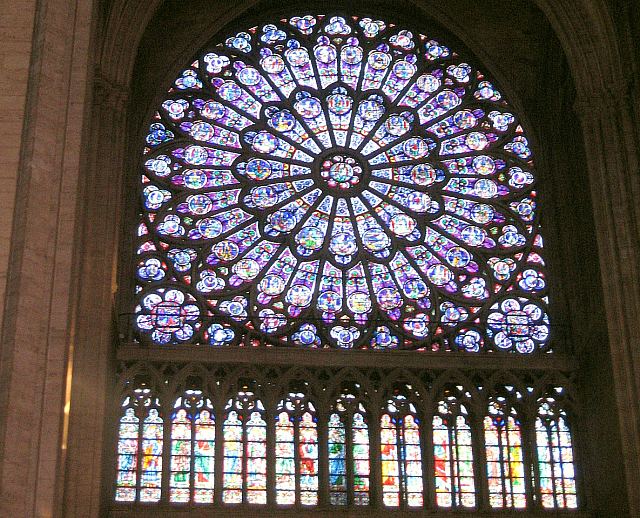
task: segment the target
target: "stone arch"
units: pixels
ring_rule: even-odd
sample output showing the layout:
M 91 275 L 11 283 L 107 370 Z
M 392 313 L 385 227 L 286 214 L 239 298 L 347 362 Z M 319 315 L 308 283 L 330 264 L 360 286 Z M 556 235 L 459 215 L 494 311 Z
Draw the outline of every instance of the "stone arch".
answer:
M 124 106 L 131 81 L 138 42 L 142 40 L 143 29 L 159 7 L 159 2 L 143 6 L 128 1 L 116 3 L 110 13 L 103 32 L 106 37 L 94 86 L 96 108 L 94 112 L 89 146 L 98 150 L 98 142 L 113 134 L 113 130 L 124 130 L 119 134 L 124 136 L 127 123 Z M 600 34 L 598 42 L 616 42 L 612 27 L 606 27 L 602 19 L 610 20 L 603 2 L 581 2 L 588 6 L 588 11 L 579 11 L 573 4 L 578 2 L 548 2 L 540 0 L 538 4 L 553 24 L 570 61 L 576 83 L 585 83 L 590 69 L 590 57 L 598 54 L 603 47 L 590 40 L 588 34 Z M 120 168 L 114 167 L 116 171 L 98 178 L 112 166 L 103 164 L 98 157 L 90 157 L 87 168 L 96 171 L 88 174 L 83 192 L 87 200 L 83 215 L 94 221 L 105 210 L 114 216 L 120 215 L 123 199 L 117 174 Z M 98 438 L 92 444 L 80 445 L 79 438 L 71 439 L 70 449 L 75 455 L 69 457 L 67 468 L 69 484 L 75 484 L 80 473 L 92 473 L 90 496 L 75 499 L 74 491 L 67 491 L 69 515 L 85 516 L 98 512 L 100 454 L 88 460 L 82 460 L 82 451 L 99 451 L 101 442 Z M 99 263 L 98 272 L 98 296 L 92 301 L 80 295 L 77 313 L 79 321 L 92 310 L 108 315 L 100 321 L 97 341 L 100 352 L 99 365 L 108 365 L 111 335 L 110 312 L 112 297 L 112 284 L 115 280 L 113 268 L 116 252 L 111 253 Z M 79 386 L 83 377 L 79 370 L 91 365 L 89 352 L 90 334 L 86 327 L 78 330 L 76 339 L 79 349 L 76 356 L 78 377 L 74 381 L 72 391 L 72 428 L 82 429 L 87 420 L 94 419 L 104 405 L 104 388 L 109 384 L 104 379 L 95 384 L 98 395 L 90 396 L 81 393 Z M 113 245 L 112 250 L 116 250 L 119 241 L 118 230 L 107 222 L 80 230 L 80 241 L 84 241 L 97 229 L 106 234 L 107 242 Z M 613 50 L 601 63 L 597 75 L 603 83 L 613 70 L 621 70 L 615 63 L 620 59 Z M 122 164 L 127 144 L 121 136 L 110 144 L 115 155 L 116 164 Z M 87 277 L 89 269 L 95 270 L 95 263 L 79 259 L 83 266 L 80 283 L 92 284 Z M 590 12 L 592 23 L 575 22 L 575 12 Z M 227 20 L 248 8 L 255 2 L 246 2 L 233 8 L 234 14 L 227 13 Z M 106 207 L 98 203 L 102 188 L 109 192 Z M 100 252 L 89 244 L 86 254 L 92 261 Z M 97 410 L 89 410 L 98 399 Z M 119 115 L 109 114 L 115 108 Z M 131 47 L 121 42 L 132 42 Z M 96 185 L 88 186 L 95 179 Z M 115 180 L 115 187 L 108 184 Z M 114 35 L 127 36 L 121 39 Z M 585 100 L 593 95 L 584 95 Z M 629 492 L 638 495 L 640 491 Z

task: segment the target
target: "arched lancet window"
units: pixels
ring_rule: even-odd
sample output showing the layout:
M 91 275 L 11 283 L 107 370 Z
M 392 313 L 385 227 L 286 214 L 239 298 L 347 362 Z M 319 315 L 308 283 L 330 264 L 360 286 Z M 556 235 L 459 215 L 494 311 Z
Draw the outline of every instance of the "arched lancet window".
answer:
M 162 478 L 163 430 L 163 420 L 159 411 L 159 402 L 151 393 L 150 388 L 136 388 L 122 403 L 123 412 L 119 422 L 117 453 L 116 501 L 125 502 L 158 502 L 161 496 Z
M 257 504 L 265 504 L 267 486 L 266 479 L 267 467 L 266 426 L 264 405 L 251 390 L 246 389 L 239 392 L 236 397 L 228 400 L 225 411 L 225 418 L 223 426 L 224 452 L 223 495 L 223 502 L 230 504 L 242 503 Z
M 408 386 L 405 391 L 400 391 L 388 400 L 385 411 L 381 417 L 380 428 L 382 489 L 384 506 L 397 507 L 401 506 L 418 507 L 423 505 L 423 490 L 422 457 L 420 434 L 419 426 L 421 422 L 414 404 L 405 394 L 412 390 Z
M 435 475 L 436 504 L 440 507 L 455 507 L 472 508 L 476 506 L 476 488 L 474 470 L 474 461 L 471 423 L 467 407 L 471 399 L 470 393 L 464 391 L 463 386 L 455 386 L 445 390 L 444 396 L 437 404 L 437 409 L 432 421 L 434 467 Z
M 210 399 L 203 396 L 202 390 L 186 390 L 184 395 L 176 400 L 171 421 L 171 434 L 170 493 L 169 498 L 171 502 L 177 502 L 212 503 L 214 498 L 215 432 L 215 422 L 212 404 Z
M 516 409 L 513 405 L 510 396 L 497 395 L 489 403 L 488 414 L 484 419 L 484 437 L 485 441 L 490 505 L 494 508 L 526 508 L 526 489 L 520 417 Z M 507 391 L 514 392 L 512 387 L 507 387 Z M 522 397 L 516 392 L 515 397 Z
M 368 505 L 370 501 L 370 455 L 369 428 L 366 408 L 356 395 L 358 387 L 354 386 L 355 390 L 346 390 L 334 403 L 329 419 L 328 428 L 329 479 L 330 503 L 334 505 Z
M 275 466 L 276 482 L 276 503 L 282 505 L 318 505 L 318 437 L 316 411 L 314 406 L 303 392 L 291 392 L 278 404 L 275 429 L 276 447 L 276 462 Z
M 542 506 L 546 508 L 566 508 L 573 509 L 578 507 L 573 445 L 570 429 L 568 425 L 566 413 L 558 399 L 562 397 L 563 388 L 556 388 L 556 394 L 547 396 L 539 399 L 535 425 L 539 482 Z

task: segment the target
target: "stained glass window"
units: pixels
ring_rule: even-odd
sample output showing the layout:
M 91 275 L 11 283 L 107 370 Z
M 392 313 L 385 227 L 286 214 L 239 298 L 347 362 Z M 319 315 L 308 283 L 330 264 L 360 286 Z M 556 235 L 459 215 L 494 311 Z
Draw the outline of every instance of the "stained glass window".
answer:
M 266 422 L 264 418 L 264 407 L 261 401 L 255 397 L 254 393 L 248 390 L 239 392 L 237 397 L 228 401 L 226 408 L 226 414 L 223 427 L 224 445 L 223 503 L 234 503 L 266 504 L 266 476 L 267 471 Z
M 387 402 L 387 413 L 382 414 L 380 431 L 381 447 L 382 493 L 384 506 L 392 507 L 405 506 L 418 507 L 423 505 L 423 492 L 422 459 L 419 424 L 420 420 L 416 414 L 416 408 L 404 395 L 398 394 Z
M 571 433 L 567 423 L 566 413 L 555 397 L 550 396 L 540 399 L 536 421 L 536 435 L 539 481 L 542 505 L 546 508 L 578 508 L 574 462 L 574 457 Z M 561 393 L 562 389 L 558 387 L 557 392 Z
M 119 423 L 117 454 L 116 501 L 127 502 L 156 502 L 160 500 L 161 493 L 162 477 L 163 421 L 159 413 L 159 405 L 157 399 L 152 398 L 150 388 L 138 388 L 132 395 L 125 398 L 122 405 L 123 413 Z
M 138 339 L 156 344 L 206 343 L 216 347 L 238 344 L 251 333 L 269 344 L 350 349 L 456 349 L 474 352 L 489 349 L 527 353 L 549 348 L 547 285 L 538 217 L 533 153 L 519 119 L 492 80 L 459 53 L 431 37 L 371 18 L 303 15 L 255 26 L 208 46 L 177 76 L 149 123 L 140 175 L 141 217 L 137 230 L 136 305 L 135 328 Z
M 116 501 L 132 502 L 136 500 L 138 454 L 139 448 L 139 418 L 136 416 L 134 407 L 127 407 L 120 421 L 119 430 L 117 469 L 118 468 L 116 491 L 115 497 Z
M 433 447 L 436 497 L 436 504 L 440 507 L 461 507 L 472 508 L 476 506 L 473 453 L 472 442 L 472 432 L 467 408 L 461 399 L 470 398 L 469 394 L 464 392 L 462 387 L 457 386 L 443 399 L 438 402 L 437 411 L 432 420 L 433 428 Z
M 276 503 L 280 505 L 291 505 L 295 504 L 310 505 L 318 505 L 318 443 L 317 420 L 314 406 L 302 392 L 291 392 L 278 406 L 275 429 L 276 449 L 275 453 L 276 461 L 275 469 L 276 481 Z
M 211 401 L 203 396 L 201 390 L 188 390 L 183 397 L 178 398 L 174 406 L 174 412 L 172 416 L 171 435 L 170 493 L 169 498 L 171 502 L 213 503 L 214 493 L 215 433 L 215 423 Z
M 526 504 L 525 471 L 523 458 L 521 428 L 519 415 L 505 397 L 499 396 L 490 401 L 488 414 L 484 420 L 484 429 L 487 463 L 487 471 L 489 491 L 489 501 L 492 508 L 524 508 Z
M 135 300 L 132 326 L 137 342 L 154 345 L 206 344 L 212 347 L 263 346 L 343 349 L 537 353 L 551 351 L 548 290 L 539 216 L 533 152 L 520 119 L 492 80 L 464 55 L 432 37 L 373 17 L 304 14 L 275 20 L 219 38 L 203 48 L 173 81 L 148 122 L 139 175 L 140 210 L 136 229 Z M 563 406 L 551 396 L 529 403 L 527 415 L 512 403 L 513 387 L 491 397 L 484 421 L 470 420 L 471 395 L 453 384 L 433 397 L 435 412 L 407 382 L 376 382 L 375 407 L 356 383 L 319 389 L 302 382 L 270 387 L 263 400 L 261 381 L 218 380 L 217 387 L 237 384 L 241 389 L 206 395 L 200 390 L 178 390 L 165 402 L 168 457 L 162 487 L 163 417 L 159 403 L 145 387 L 125 398 L 120 415 L 117 456 L 116 502 L 211 504 L 272 504 L 280 506 L 376 506 L 378 497 L 386 508 L 425 508 L 424 481 L 435 486 L 435 507 L 471 510 L 487 497 L 492 508 L 523 508 L 538 498 L 546 508 L 575 508 L 577 504 L 571 436 Z M 522 441 L 521 418 L 536 435 L 536 451 Z M 479 448 L 484 437 L 487 465 L 473 458 L 472 435 Z M 310 394 L 323 394 L 320 411 L 309 398 Z M 487 475 L 487 484 L 477 482 L 473 471 Z
M 336 401 L 328 423 L 329 486 L 330 490 L 330 504 L 335 505 L 369 505 L 370 473 L 370 458 L 369 431 L 365 408 L 353 393 L 345 393 Z

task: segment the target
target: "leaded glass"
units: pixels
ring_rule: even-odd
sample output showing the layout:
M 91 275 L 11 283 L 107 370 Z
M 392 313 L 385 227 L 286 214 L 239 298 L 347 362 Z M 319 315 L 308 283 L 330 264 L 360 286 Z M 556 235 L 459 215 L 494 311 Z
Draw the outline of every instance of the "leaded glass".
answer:
M 330 504 L 335 505 L 367 505 L 371 502 L 369 496 L 370 482 L 370 458 L 369 429 L 364 406 L 352 392 L 346 391 L 335 403 L 328 424 L 329 487 L 330 493 Z
M 519 415 L 504 397 L 500 396 L 490 402 L 488 415 L 484 418 L 484 431 L 486 451 L 488 484 L 489 488 L 489 502 L 492 508 L 526 508 L 525 472 L 522 449 L 522 439 Z
M 539 400 L 538 415 L 536 419 L 536 436 L 539 482 L 542 506 L 546 508 L 568 508 L 573 509 L 578 507 L 573 448 L 571 432 L 568 426 L 566 413 L 554 396 L 548 396 Z M 557 392 L 561 393 L 562 389 L 558 387 Z
M 117 450 L 117 468 L 115 500 L 121 502 L 156 502 L 160 500 L 162 479 L 163 420 L 159 412 L 159 404 L 156 398 L 152 397 L 150 389 L 146 388 L 136 388 L 131 395 L 125 398 L 122 405 L 123 413 L 119 423 Z
M 116 501 L 133 502 L 136 498 L 136 476 L 138 459 L 139 439 L 139 419 L 135 414 L 134 408 L 126 408 L 124 414 L 120 420 L 118 445 L 117 466 L 118 470 L 116 484 L 116 493 L 115 497 Z
M 223 468 L 223 502 L 231 504 L 241 503 L 258 504 L 266 504 L 266 422 L 264 418 L 265 409 L 261 401 L 255 397 L 253 392 L 245 390 L 239 392 L 237 397 L 229 400 L 226 406 L 226 415 L 223 427 L 224 453 Z
M 155 502 L 159 501 L 161 495 L 162 475 L 163 431 L 163 421 L 159 414 L 157 409 L 151 408 L 148 415 L 144 420 L 142 427 L 142 444 L 141 448 L 142 452 L 140 490 L 140 502 Z
M 399 394 L 387 402 L 387 413 L 382 415 L 380 425 L 381 451 L 382 491 L 383 502 L 385 506 L 392 507 L 406 506 L 413 507 L 421 507 L 423 503 L 422 457 L 419 425 L 421 420 L 416 416 L 416 410 L 414 404 L 409 402 L 405 396 Z
M 439 401 L 436 414 L 432 419 L 433 431 L 433 447 L 435 478 L 436 503 L 440 508 L 461 507 L 472 508 L 476 506 L 472 436 L 470 422 L 466 406 L 454 395 L 449 395 L 444 399 Z M 456 387 L 456 392 L 462 392 L 462 387 Z M 464 394 L 469 397 L 468 393 Z
M 318 437 L 316 411 L 314 406 L 302 392 L 291 392 L 278 405 L 275 428 L 275 448 L 276 504 L 281 505 L 289 505 L 300 504 L 306 506 L 318 505 Z
M 149 124 L 140 179 L 142 208 L 138 231 L 136 331 L 139 339 L 158 344 L 205 343 L 218 347 L 240 343 L 249 332 L 274 345 L 379 349 L 412 348 L 478 350 L 491 349 L 529 353 L 549 347 L 545 267 L 537 211 L 533 155 L 524 128 L 493 81 L 451 48 L 425 35 L 369 18 L 303 15 L 255 27 L 208 46 L 177 76 Z
M 347 443 L 345 425 L 342 421 L 339 414 L 333 413 L 330 417 L 328 425 L 328 434 L 329 472 L 330 500 L 332 505 L 347 505 L 348 501 L 347 488 Z
M 175 403 L 171 429 L 170 502 L 177 502 L 212 503 L 214 495 L 215 433 L 215 423 L 211 401 L 203 396 L 201 390 L 188 390 L 183 397 L 178 398 Z

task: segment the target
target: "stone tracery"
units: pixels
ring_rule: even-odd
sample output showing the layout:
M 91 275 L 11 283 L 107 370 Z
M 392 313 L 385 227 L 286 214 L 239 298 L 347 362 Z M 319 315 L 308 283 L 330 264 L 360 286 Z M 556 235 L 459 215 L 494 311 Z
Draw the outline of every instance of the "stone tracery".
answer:
M 142 179 L 144 210 L 139 232 L 138 301 L 136 324 L 140 340 L 161 344 L 190 343 L 237 344 L 247 332 L 260 334 L 268 343 L 306 347 L 462 349 L 473 352 L 492 349 L 529 353 L 549 347 L 545 269 L 538 222 L 532 153 L 523 129 L 501 93 L 485 76 L 448 47 L 428 37 L 377 20 L 308 15 L 253 28 L 204 51 L 177 79 L 149 127 Z

